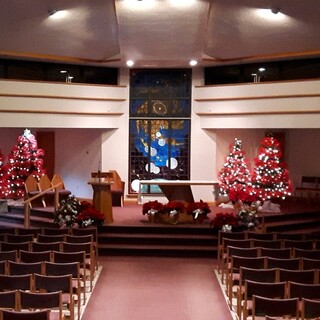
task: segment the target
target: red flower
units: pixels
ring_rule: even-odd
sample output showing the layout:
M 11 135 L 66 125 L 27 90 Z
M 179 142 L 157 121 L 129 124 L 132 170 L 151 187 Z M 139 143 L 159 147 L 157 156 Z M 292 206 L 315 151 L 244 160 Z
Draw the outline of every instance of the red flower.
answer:
M 215 217 L 211 223 L 212 226 L 217 228 L 220 229 L 225 225 L 237 226 L 238 224 L 238 220 L 236 216 L 232 213 L 226 213 L 220 212 L 222 213 L 217 213 Z
M 164 206 L 164 210 L 168 212 L 175 210 L 179 212 L 180 212 L 184 211 L 185 207 L 185 203 L 181 201 L 175 200 L 169 202 L 165 205 Z
M 146 214 L 152 209 L 160 213 L 163 211 L 163 204 L 156 200 L 154 201 L 150 201 L 144 204 L 143 205 L 143 214 Z
M 189 214 L 194 214 L 194 211 L 199 209 L 203 214 L 207 214 L 211 212 L 211 208 L 210 210 L 208 203 L 201 200 L 199 201 L 201 202 L 195 202 L 189 203 L 186 209 L 188 215 Z

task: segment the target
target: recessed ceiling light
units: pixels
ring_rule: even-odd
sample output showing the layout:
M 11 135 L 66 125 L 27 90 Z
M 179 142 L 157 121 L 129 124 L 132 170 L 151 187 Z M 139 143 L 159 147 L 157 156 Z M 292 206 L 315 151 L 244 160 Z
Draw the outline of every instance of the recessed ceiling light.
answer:
M 134 61 L 130 60 L 129 59 L 126 63 L 128 67 L 129 66 L 130 67 L 134 65 Z
M 275 21 L 281 21 L 286 18 L 286 14 L 285 16 L 282 12 L 281 13 L 279 8 L 274 8 L 270 9 L 259 9 L 257 10 L 257 14 L 262 18 Z
M 188 63 L 192 66 L 198 65 L 197 64 L 198 62 L 196 60 L 192 60 Z
M 63 18 L 67 16 L 67 11 L 65 10 L 61 10 L 51 9 L 53 10 L 49 10 L 48 12 L 50 16 L 50 18 L 55 19 L 59 19 Z

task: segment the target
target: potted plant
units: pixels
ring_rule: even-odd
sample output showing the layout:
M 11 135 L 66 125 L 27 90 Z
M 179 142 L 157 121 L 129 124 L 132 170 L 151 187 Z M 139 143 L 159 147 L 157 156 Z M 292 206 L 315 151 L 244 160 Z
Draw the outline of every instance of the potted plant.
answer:
M 201 199 L 199 202 L 193 202 L 188 204 L 186 210 L 188 215 L 192 215 L 195 222 L 202 223 L 203 220 L 208 218 L 207 216 L 211 211 L 211 210 L 207 202 L 203 202 Z
M 156 200 L 154 201 L 150 201 L 146 203 L 143 204 L 143 215 L 147 214 L 150 222 L 156 222 L 158 218 L 159 215 L 163 213 L 163 204 Z

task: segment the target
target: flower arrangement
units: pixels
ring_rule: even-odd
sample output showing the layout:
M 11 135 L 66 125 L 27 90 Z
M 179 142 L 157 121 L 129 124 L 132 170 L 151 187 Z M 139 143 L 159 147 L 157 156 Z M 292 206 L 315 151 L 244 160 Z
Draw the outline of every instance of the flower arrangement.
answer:
M 75 219 L 77 224 L 81 227 L 86 227 L 90 225 L 93 225 L 98 226 L 103 224 L 104 220 L 105 219 L 104 214 L 99 211 L 90 203 L 86 201 L 82 201 L 81 203 L 80 201 L 80 209 L 78 214 Z
M 154 201 L 150 201 L 146 203 L 143 204 L 143 215 L 147 214 L 149 219 L 151 222 L 155 222 L 159 214 L 161 214 L 163 213 L 164 205 L 156 200 Z
M 90 225 L 94 225 L 98 226 L 103 224 L 105 218 L 103 214 L 97 210 L 92 204 L 86 201 L 80 202 L 75 196 L 71 195 L 66 199 L 62 200 L 59 205 L 59 209 L 55 213 L 54 223 L 59 224 L 61 228 L 71 228 L 78 227 L 82 228 Z
M 237 216 L 239 221 L 239 225 L 244 227 L 247 228 L 252 228 L 258 225 L 259 223 L 259 221 L 257 217 L 256 210 L 254 207 L 248 205 L 244 205 L 238 213 Z
M 146 214 L 150 215 L 149 214 L 161 213 L 163 210 L 163 204 L 156 200 L 154 201 L 150 201 L 146 203 L 143 204 L 143 212 L 144 216 Z
M 230 190 L 229 191 L 229 199 L 234 203 L 238 201 L 240 201 L 244 203 L 251 203 L 257 201 L 258 199 L 257 195 L 252 191 L 251 187 L 246 186 L 248 187 L 238 188 L 234 188 Z
M 203 202 L 201 199 L 199 202 L 193 202 L 188 204 L 186 209 L 187 213 L 188 214 L 193 216 L 194 220 L 195 220 L 201 217 L 202 218 L 207 218 L 207 216 L 211 211 L 207 202 Z
M 228 226 L 234 227 L 238 226 L 238 221 L 239 223 L 238 217 L 232 213 L 228 212 L 220 212 L 222 213 L 217 213 L 215 217 L 212 221 L 210 226 L 218 229 L 222 229 L 222 228 L 227 225 Z
M 186 207 L 185 203 L 181 201 L 175 200 L 171 201 L 168 202 L 168 203 L 164 205 L 164 211 L 169 215 L 170 223 L 173 224 L 177 224 L 178 222 L 179 217 L 179 213 L 181 213 L 185 211 Z

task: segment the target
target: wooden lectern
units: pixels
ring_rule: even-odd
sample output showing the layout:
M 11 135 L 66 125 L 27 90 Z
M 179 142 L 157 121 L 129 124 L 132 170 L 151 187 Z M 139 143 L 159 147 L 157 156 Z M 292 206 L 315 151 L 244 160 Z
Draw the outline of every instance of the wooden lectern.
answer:
M 105 215 L 105 221 L 107 224 L 113 222 L 112 205 L 111 191 L 111 187 L 112 181 L 108 181 L 108 174 L 101 172 L 96 173 L 92 173 L 91 175 L 94 179 L 87 184 L 92 185 L 93 191 L 93 203 L 94 207 Z

